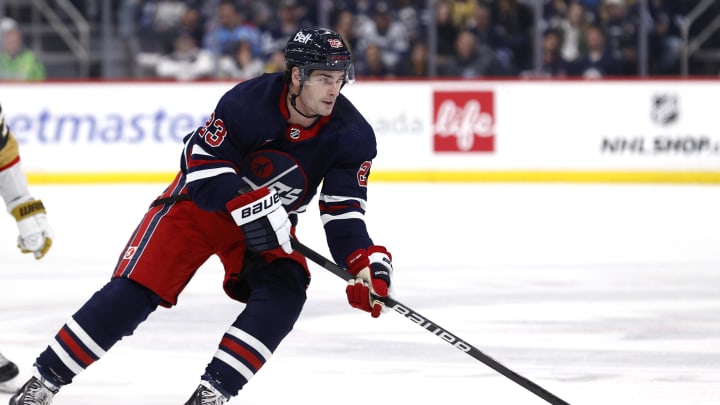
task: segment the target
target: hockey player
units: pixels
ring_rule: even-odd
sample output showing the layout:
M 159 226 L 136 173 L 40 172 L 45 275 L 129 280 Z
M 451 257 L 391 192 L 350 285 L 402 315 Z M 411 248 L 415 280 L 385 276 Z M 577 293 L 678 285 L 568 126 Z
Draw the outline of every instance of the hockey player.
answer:
M 36 259 L 41 259 L 48 251 L 52 242 L 53 232 L 47 220 L 46 213 L 42 202 L 33 198 L 30 194 L 26 177 L 21 167 L 18 144 L 5 121 L 1 105 L 0 107 L 0 192 L 8 211 L 16 219 L 19 232 L 17 243 L 20 250 L 24 253 L 32 253 Z M 13 384 L 13 380 L 18 374 L 18 369 L 16 365 L 0 354 L 0 391 L 13 392 L 18 388 Z
M 224 404 L 237 394 L 270 357 L 293 327 L 305 303 L 310 276 L 307 261 L 290 247 L 298 218 L 319 190 L 318 202 L 328 244 L 334 259 L 356 277 L 347 284 L 346 293 L 350 305 L 378 317 L 384 308 L 378 297 L 387 296 L 392 274 L 391 257 L 387 250 L 371 241 L 364 220 L 368 178 L 377 147 L 373 129 L 340 90 L 355 77 L 350 53 L 341 35 L 325 29 L 301 29 L 290 38 L 285 49 L 286 72 L 260 76 L 238 84 L 222 96 L 205 124 L 186 136 L 178 176 L 152 204 L 121 254 L 111 279 L 74 314 L 35 361 L 35 374 L 10 401 L 11 405 L 48 405 L 60 389 L 138 327 L 158 306 L 172 307 L 197 269 L 213 254 L 219 257 L 226 271 L 222 288 L 229 297 L 247 304 L 219 341 L 218 348 L 200 378 L 200 383 L 185 405 Z

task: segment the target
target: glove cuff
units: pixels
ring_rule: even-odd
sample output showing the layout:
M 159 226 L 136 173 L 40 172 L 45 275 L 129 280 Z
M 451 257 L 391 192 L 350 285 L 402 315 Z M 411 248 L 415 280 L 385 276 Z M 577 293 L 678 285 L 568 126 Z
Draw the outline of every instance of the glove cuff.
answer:
M 10 210 L 11 214 L 18 222 L 28 217 L 39 214 L 45 214 L 46 212 L 44 205 L 41 200 L 36 200 L 32 199 L 16 205 Z
M 350 254 L 347 259 L 347 268 L 349 272 L 355 276 L 357 276 L 359 272 L 366 268 L 370 267 L 371 262 L 372 263 L 384 262 L 386 257 L 388 264 L 392 259 L 391 255 L 384 246 L 374 245 L 364 249 L 359 249 Z

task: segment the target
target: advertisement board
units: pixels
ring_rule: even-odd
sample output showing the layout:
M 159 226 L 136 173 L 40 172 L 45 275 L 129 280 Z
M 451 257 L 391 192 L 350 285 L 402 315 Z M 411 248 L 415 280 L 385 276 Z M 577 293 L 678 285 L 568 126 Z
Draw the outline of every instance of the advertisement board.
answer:
M 476 81 L 385 81 L 357 82 L 342 91 L 357 107 L 375 129 L 379 153 L 373 165 L 373 179 L 391 181 L 586 181 L 720 182 L 720 130 L 708 96 L 719 83 L 714 81 Z M 6 118 L 20 144 L 24 167 L 34 181 L 109 181 L 167 179 L 177 170 L 184 136 L 206 121 L 222 94 L 235 84 L 230 82 L 138 82 L 70 83 L 1 83 L 0 92 Z

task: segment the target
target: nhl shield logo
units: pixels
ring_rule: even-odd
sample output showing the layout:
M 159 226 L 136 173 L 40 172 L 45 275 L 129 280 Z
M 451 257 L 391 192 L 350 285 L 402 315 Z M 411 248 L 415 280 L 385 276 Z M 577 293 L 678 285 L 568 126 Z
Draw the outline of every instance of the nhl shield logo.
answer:
M 298 140 L 299 139 L 301 134 L 301 130 L 299 128 L 295 127 L 291 127 L 289 130 L 289 137 L 294 140 Z
M 679 105 L 678 96 L 673 94 L 658 94 L 653 97 L 651 116 L 652 121 L 664 126 L 670 125 L 678 120 L 679 116 Z

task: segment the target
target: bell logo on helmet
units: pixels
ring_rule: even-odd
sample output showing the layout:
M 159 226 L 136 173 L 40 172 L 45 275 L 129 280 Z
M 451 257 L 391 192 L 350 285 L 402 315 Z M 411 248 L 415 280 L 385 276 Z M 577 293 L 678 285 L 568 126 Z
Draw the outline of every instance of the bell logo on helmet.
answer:
M 342 48 L 343 46 L 343 42 L 338 39 L 330 38 L 332 39 L 328 39 L 328 41 L 329 45 L 333 48 Z
M 293 40 L 294 41 L 306 44 L 310 41 L 312 37 L 312 36 L 311 32 L 306 35 L 301 31 L 297 32 Z

